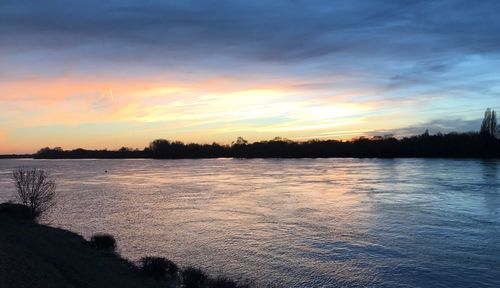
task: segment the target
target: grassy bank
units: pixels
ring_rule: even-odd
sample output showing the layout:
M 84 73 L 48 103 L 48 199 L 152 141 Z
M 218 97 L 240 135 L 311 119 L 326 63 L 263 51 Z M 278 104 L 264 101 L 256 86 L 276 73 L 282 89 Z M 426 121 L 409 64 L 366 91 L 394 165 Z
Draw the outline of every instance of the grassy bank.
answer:
M 39 287 L 168 287 L 182 286 L 165 280 L 156 280 L 146 276 L 133 264 L 112 252 L 99 250 L 93 247 L 81 236 L 72 232 L 39 224 L 34 221 L 12 211 L 12 204 L 0 204 L 0 287 L 4 288 Z M 198 287 L 238 287 L 231 284 L 232 281 L 225 279 L 219 280 L 207 278 L 204 284 L 196 285 Z M 223 285 L 225 280 L 230 286 Z

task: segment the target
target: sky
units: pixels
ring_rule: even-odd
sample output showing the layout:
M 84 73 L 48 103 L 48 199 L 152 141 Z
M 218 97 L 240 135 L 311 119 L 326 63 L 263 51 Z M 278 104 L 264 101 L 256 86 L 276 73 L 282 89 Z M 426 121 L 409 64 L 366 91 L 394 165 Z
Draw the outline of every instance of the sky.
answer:
M 486 107 L 500 108 L 500 1 L 393 1 L 381 0 L 359 1 L 313 0 L 198 0 L 88 0 L 84 1 L 64 0 L 0 0 L 0 153 L 29 153 L 45 147 L 118 149 L 123 146 L 142 148 L 156 138 L 202 143 L 230 143 L 240 136 L 253 142 L 278 136 L 295 140 L 322 139 L 341 139 L 390 133 L 399 136 L 422 133 L 427 128 L 431 133 L 478 130 Z

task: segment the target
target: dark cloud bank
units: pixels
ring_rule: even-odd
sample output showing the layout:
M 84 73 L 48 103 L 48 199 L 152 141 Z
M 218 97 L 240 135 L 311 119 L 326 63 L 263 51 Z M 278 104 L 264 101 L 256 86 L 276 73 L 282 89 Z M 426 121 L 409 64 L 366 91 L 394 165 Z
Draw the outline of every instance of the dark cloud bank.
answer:
M 118 57 L 144 57 L 144 53 L 153 53 L 152 57 L 164 58 L 173 53 L 192 53 L 197 57 L 221 54 L 249 59 L 272 61 L 297 61 L 337 54 L 339 63 L 360 57 L 368 61 L 422 61 L 420 70 L 440 72 L 453 64 L 452 60 L 464 54 L 496 53 L 500 44 L 500 19 L 497 14 L 500 9 L 500 1 L 321 1 L 314 0 L 276 1 L 94 1 L 49 0 L 45 1 L 4 1 L 0 2 L 0 19 L 2 50 L 17 49 L 28 43 L 46 49 L 78 48 L 80 52 L 98 56 L 107 56 L 111 50 Z M 147 50 L 135 50 L 136 46 Z

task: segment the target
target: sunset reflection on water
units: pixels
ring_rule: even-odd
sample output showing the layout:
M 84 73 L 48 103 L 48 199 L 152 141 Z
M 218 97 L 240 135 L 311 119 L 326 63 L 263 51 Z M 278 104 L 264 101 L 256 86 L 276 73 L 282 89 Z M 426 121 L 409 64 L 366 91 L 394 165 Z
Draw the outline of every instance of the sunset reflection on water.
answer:
M 500 246 L 494 239 L 500 239 L 500 200 L 497 162 L 484 162 L 472 160 L 378 159 L 340 159 L 262 160 L 213 159 L 209 160 L 0 160 L 0 200 L 7 200 L 12 189 L 8 175 L 12 168 L 22 166 L 46 167 L 58 181 L 59 205 L 46 222 L 78 232 L 87 237 L 96 232 L 107 232 L 116 236 L 121 254 L 134 260 L 146 255 L 165 256 L 183 265 L 200 266 L 212 273 L 251 279 L 260 285 L 273 284 L 279 287 L 377 286 L 382 287 L 464 287 L 499 284 L 500 272 L 494 269 L 500 262 Z

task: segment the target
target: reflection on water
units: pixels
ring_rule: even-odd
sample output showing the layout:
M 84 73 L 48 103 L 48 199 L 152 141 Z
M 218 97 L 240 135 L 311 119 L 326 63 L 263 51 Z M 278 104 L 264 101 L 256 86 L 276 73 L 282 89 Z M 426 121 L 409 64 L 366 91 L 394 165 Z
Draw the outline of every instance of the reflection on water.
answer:
M 58 180 L 59 205 L 48 221 L 51 225 L 64 227 L 88 236 L 96 232 L 109 232 L 117 237 L 121 253 L 132 260 L 147 255 L 162 255 L 184 265 L 200 266 L 213 273 L 255 279 L 260 285 L 271 284 L 280 287 L 353 287 L 366 286 L 389 287 L 500 287 L 500 181 L 497 161 L 424 159 L 335 159 L 257 160 L 216 159 L 208 160 L 0 160 L 0 201 L 7 200 L 12 192 L 9 174 L 14 167 L 24 166 L 48 168 Z

